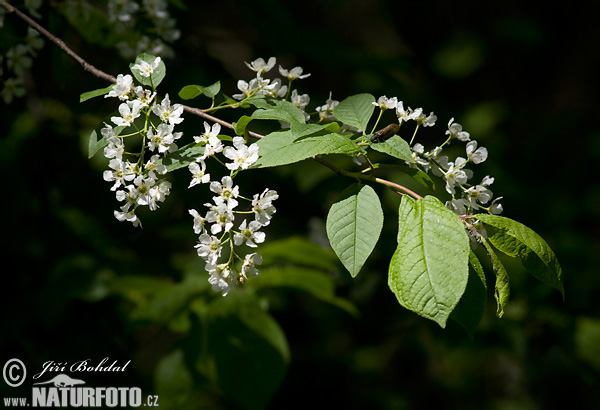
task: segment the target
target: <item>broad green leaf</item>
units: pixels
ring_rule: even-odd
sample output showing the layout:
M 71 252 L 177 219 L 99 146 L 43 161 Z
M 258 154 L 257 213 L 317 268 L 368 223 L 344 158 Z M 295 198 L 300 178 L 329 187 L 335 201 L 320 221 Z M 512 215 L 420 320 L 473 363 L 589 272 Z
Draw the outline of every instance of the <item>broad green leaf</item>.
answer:
M 473 338 L 474 332 L 482 317 L 485 310 L 485 303 L 487 298 L 486 281 L 483 269 L 476 255 L 471 251 L 469 255 L 469 262 L 472 268 L 469 272 L 468 282 L 464 293 L 456 307 L 451 313 L 450 318 L 460 324 L 467 332 L 470 338 Z
M 326 225 L 327 234 L 333 249 L 352 277 L 356 276 L 375 247 L 380 235 L 383 225 L 383 213 L 378 195 L 369 185 L 359 185 L 355 183 L 342 192 L 328 213 Z
M 260 300 L 247 291 L 232 292 L 223 298 L 216 298 L 209 307 L 206 318 L 207 324 L 208 351 L 212 353 L 212 358 L 215 368 L 216 381 L 225 395 L 236 404 L 236 408 L 259 409 L 264 408 L 283 380 L 290 354 L 284 332 L 271 315 L 264 311 L 260 305 Z
M 452 212 L 448 209 L 435 197 L 428 196 L 423 199 L 415 200 L 406 195 L 402 199 L 399 212 L 398 246 L 391 260 L 389 272 L 389 286 L 402 306 L 438 323 L 442 327 L 446 326 L 447 319 L 458 303 L 464 293 L 468 280 L 468 269 L 470 246 L 463 222 Z
M 136 58 L 135 63 L 130 63 L 130 70 L 137 81 L 142 85 L 152 87 L 154 90 L 161 83 L 164 78 L 166 74 L 166 67 L 162 59 L 149 77 L 142 76 L 138 69 L 133 69 L 133 65 L 139 64 L 143 61 L 149 64 L 153 64 L 157 57 L 149 54 L 143 53 Z
M 431 190 L 431 191 L 435 191 L 435 185 L 433 181 L 429 175 L 423 171 L 418 169 L 402 166 L 396 166 L 395 169 L 397 169 L 413 178 L 416 181 L 425 187 Z
M 370 147 L 377 151 L 384 153 L 396 158 L 406 161 L 410 163 L 414 163 L 415 161 L 412 156 L 412 153 L 408 144 L 403 138 L 397 135 L 395 135 L 385 141 L 378 143 L 373 143 Z
M 314 269 L 297 266 L 291 266 L 286 266 L 266 268 L 261 268 L 259 275 L 248 282 L 248 286 L 255 289 L 276 288 L 288 288 L 305 292 L 322 301 L 342 309 L 355 316 L 358 316 L 358 310 L 352 303 L 345 299 L 340 298 L 335 295 L 335 283 L 333 277 L 328 273 Z
M 80 95 L 80 103 L 84 102 L 92 98 L 103 95 L 108 94 L 113 89 L 114 85 L 114 84 L 104 88 L 91 91 L 84 93 Z
M 173 152 L 168 153 L 157 161 L 157 164 L 164 164 L 167 168 L 167 172 L 169 172 L 185 167 L 189 166 L 192 162 L 196 162 L 197 158 L 201 156 L 204 152 L 204 144 L 194 143 L 190 143 Z
M 510 256 L 521 258 L 525 267 L 537 278 L 541 281 L 559 290 L 564 295 L 562 272 L 560 265 L 554 253 L 547 243 L 536 233 L 525 225 L 508 218 L 496 215 L 482 214 L 478 214 L 477 218 L 486 224 L 494 228 L 489 230 L 488 235 L 488 240 L 500 251 Z
M 219 93 L 220 89 L 220 82 L 218 81 L 210 86 L 188 85 L 182 88 L 178 94 L 180 98 L 185 100 L 189 100 L 197 97 L 201 95 L 204 95 L 209 98 L 213 98 Z
M 504 308 L 509 299 L 510 289 L 509 276 L 503 264 L 496 254 L 493 248 L 486 239 L 482 237 L 482 241 L 491 259 L 493 270 L 496 276 L 494 295 L 497 303 L 497 316 L 502 317 L 504 313 Z
M 260 98 L 254 97 L 247 100 L 247 102 L 260 109 L 253 112 L 251 116 L 254 119 L 281 120 L 290 123 L 298 122 L 301 123 L 305 123 L 305 117 L 301 110 L 292 103 L 288 101 L 274 99 L 261 97 Z
M 260 157 L 257 162 L 253 165 L 253 168 L 262 168 L 285 165 L 301 161 L 316 155 L 327 154 L 342 154 L 353 156 L 363 151 L 357 144 L 342 135 L 336 134 L 329 134 L 322 136 L 308 137 L 295 141 L 294 135 L 290 130 L 274 132 L 257 141 Z
M 375 102 L 375 98 L 370 94 L 364 93 L 348 97 L 339 103 L 334 109 L 333 113 L 336 118 L 346 124 L 356 127 L 362 131 L 366 131 L 370 119 L 374 111 L 375 107 L 372 103 Z
M 303 137 L 314 135 L 316 134 L 323 135 L 331 133 L 336 131 L 330 130 L 330 124 L 312 124 L 296 123 L 292 123 L 290 128 L 292 133 L 295 140 L 299 139 Z
M 243 136 L 245 133 L 247 125 L 252 121 L 252 118 L 248 116 L 244 115 L 236 122 L 233 123 L 234 130 L 237 136 L 238 135 Z

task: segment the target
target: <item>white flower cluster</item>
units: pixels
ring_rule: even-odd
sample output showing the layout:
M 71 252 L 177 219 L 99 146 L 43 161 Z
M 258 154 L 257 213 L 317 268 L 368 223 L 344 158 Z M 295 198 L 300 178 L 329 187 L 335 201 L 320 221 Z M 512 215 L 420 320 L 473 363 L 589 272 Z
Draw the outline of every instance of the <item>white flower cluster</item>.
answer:
M 182 122 L 183 105 L 171 103 L 167 94 L 160 104 L 155 101 L 156 93 L 141 86 L 133 87 L 133 76 L 119 74 L 114 88 L 104 97 L 114 97 L 122 101 L 118 109 L 120 115 L 111 117 L 111 121 L 117 129 L 108 124 L 100 131 L 108 143 L 104 150 L 105 157 L 109 158 L 109 170 L 104 171 L 103 179 L 113 183 L 111 190 L 116 192 L 117 200 L 124 203 L 114 214 L 119 221 L 130 221 L 136 226 L 142 226 L 136 212 L 139 206 L 147 206 L 152 211 L 156 210 L 170 192 L 171 183 L 160 176 L 167 174 L 167 168 L 160 161 L 162 155 L 177 150 L 176 140 L 182 137 L 182 132 L 174 132 L 174 126 Z M 161 60 L 159 56 L 151 63 L 144 62 L 134 65 L 132 69 L 139 70 L 142 76 L 150 76 Z M 141 151 L 136 153 L 127 153 L 125 139 L 141 134 L 143 140 Z M 145 119 L 143 128 L 136 125 L 135 120 L 141 117 Z M 131 134 L 122 132 L 133 127 L 136 131 Z M 152 118 L 158 118 L 158 126 L 153 123 Z M 149 160 L 145 160 L 147 151 L 151 152 Z
M 488 152 L 485 147 L 478 147 L 477 141 L 471 140 L 469 133 L 463 130 L 461 125 L 452 118 L 448 123 L 448 128 L 445 133 L 448 137 L 444 143 L 430 151 L 426 152 L 422 144 L 416 143 L 411 146 L 412 156 L 416 163 L 408 165 L 426 172 L 431 171 L 435 175 L 444 179 L 446 192 L 452 196 L 451 200 L 447 201 L 446 206 L 461 216 L 470 215 L 476 210 L 481 209 L 493 214 L 498 214 L 502 212 L 502 206 L 499 202 L 502 196 L 492 200 L 493 195 L 489 187 L 494 181 L 493 177 L 487 176 L 478 184 L 473 185 L 467 181 L 473 177 L 473 171 L 465 167 L 470 164 L 479 164 L 487 160 Z M 398 101 L 397 97 L 389 98 L 382 96 L 374 104 L 382 110 L 395 109 L 400 124 L 412 120 L 419 125 L 427 126 L 433 126 L 438 118 L 432 113 L 426 116 L 422 108 L 412 109 L 405 109 L 402 101 Z M 449 161 L 448 156 L 442 154 L 442 148 L 448 145 L 455 139 L 466 143 L 466 157 L 458 157 L 453 161 Z
M 199 237 L 196 247 L 198 255 L 206 261 L 206 270 L 210 273 L 209 281 L 214 291 L 219 291 L 225 296 L 234 284 L 244 282 L 250 276 L 255 276 L 259 273 L 256 266 L 262 263 L 261 255 L 253 252 L 241 257 L 235 247 L 244 245 L 253 249 L 265 240 L 265 233 L 259 230 L 269 224 L 275 209 L 272 202 L 279 197 L 276 191 L 266 189 L 260 194 L 255 194 L 252 200 L 239 195 L 239 186 L 234 185 L 233 179 L 240 170 L 246 169 L 258 159 L 258 145 L 254 143 L 248 146 L 242 137 L 233 137 L 233 146 L 224 146 L 222 141 L 218 136 L 221 129 L 219 124 L 210 125 L 204 122 L 205 131 L 202 135 L 193 137 L 196 142 L 204 145 L 204 153 L 188 167 L 192 177 L 189 188 L 201 184 L 208 184 L 210 191 L 214 193 L 213 203 L 206 203 L 207 211 L 203 216 L 195 209 L 188 210 L 194 219 L 193 223 L 194 231 Z M 206 159 L 220 153 L 231 161 L 224 164 L 231 173 L 218 180 L 212 181 L 210 174 L 206 173 Z M 252 209 L 245 211 L 238 211 L 239 200 L 248 201 Z M 253 220 L 236 221 L 236 215 L 253 215 Z M 236 267 L 236 259 L 241 262 L 241 268 Z M 222 255 L 227 261 L 218 262 Z
M 245 62 L 246 66 L 251 70 L 256 72 L 256 77 L 247 82 L 243 80 L 239 80 L 237 84 L 240 94 L 234 94 L 232 97 L 238 100 L 243 100 L 255 95 L 263 95 L 275 98 L 285 98 L 290 97 L 290 101 L 295 105 L 303 112 L 307 119 L 311 116 L 304 111 L 310 100 L 309 94 L 304 94 L 300 95 L 296 89 L 291 90 L 291 86 L 292 82 L 298 79 L 304 79 L 310 76 L 310 74 L 303 74 L 303 67 L 295 67 L 290 70 L 285 69 L 279 64 L 279 72 L 281 76 L 288 79 L 288 85 L 283 85 L 283 80 L 279 78 L 272 79 L 268 79 L 263 76 L 276 65 L 276 57 L 271 57 L 266 62 L 263 58 L 259 58 L 249 63 Z

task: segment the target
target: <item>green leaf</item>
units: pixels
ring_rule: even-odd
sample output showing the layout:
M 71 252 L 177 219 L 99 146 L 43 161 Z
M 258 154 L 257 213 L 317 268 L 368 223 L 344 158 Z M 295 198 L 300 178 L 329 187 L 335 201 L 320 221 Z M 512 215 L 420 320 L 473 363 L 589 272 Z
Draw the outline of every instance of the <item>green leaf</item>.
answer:
M 406 195 L 402 199 L 399 212 L 398 246 L 392 258 L 389 271 L 389 285 L 401 305 L 424 317 L 434 321 L 444 328 L 450 314 L 456 306 L 464 293 L 468 280 L 468 269 L 470 246 L 464 225 L 461 220 L 435 197 L 428 196 L 423 199 L 415 200 Z
M 142 85 L 152 87 L 154 90 L 161 83 L 164 78 L 166 74 L 166 67 L 162 59 L 149 77 L 145 77 L 141 75 L 140 71 L 132 68 L 134 65 L 139 64 L 143 61 L 150 64 L 154 63 L 154 61 L 158 57 L 144 53 L 137 56 L 135 63 L 130 63 L 130 70 L 137 81 Z
M 469 255 L 469 263 L 473 269 L 469 269 L 469 275 L 467 285 L 463 295 L 456 307 L 451 313 L 450 318 L 460 324 L 467 332 L 470 338 L 473 338 L 474 332 L 482 317 L 485 310 L 485 305 L 487 297 L 487 290 L 485 275 L 482 267 L 476 255 L 471 251 Z
M 359 185 L 355 183 L 342 192 L 328 213 L 326 225 L 327 234 L 333 249 L 352 277 L 356 276 L 375 247 L 381 233 L 383 225 L 383 213 L 378 195 L 369 185 Z
M 425 187 L 431 190 L 431 191 L 435 191 L 435 185 L 433 181 L 429 175 L 425 172 L 419 169 L 402 166 L 396 166 L 393 168 L 397 169 L 413 178 L 416 181 Z
M 496 215 L 482 214 L 478 214 L 477 218 L 484 223 L 494 228 L 489 230 L 488 235 L 488 240 L 500 251 L 510 256 L 521 258 L 525 267 L 537 278 L 544 283 L 549 285 L 559 290 L 564 295 L 564 290 L 562 272 L 560 265 L 554 253 L 547 243 L 536 233 L 525 225 L 508 218 Z
M 193 376 L 190 370 L 186 365 L 184 352 L 179 348 L 163 356 L 157 363 L 154 373 L 154 384 L 156 391 L 160 398 L 160 406 L 167 408 L 189 408 L 198 403 L 193 403 L 194 399 L 192 394 L 194 381 Z
M 216 381 L 225 395 L 237 404 L 237 408 L 256 409 L 264 408 L 283 380 L 289 358 L 289 348 L 283 331 L 274 319 L 260 307 L 260 300 L 249 292 L 230 292 L 225 298 L 216 298 L 208 308 L 207 321 L 208 351 L 212 353 L 212 358 L 216 367 Z
M 253 112 L 251 116 L 254 119 L 281 120 L 290 123 L 298 122 L 301 123 L 305 123 L 305 117 L 301 110 L 292 103 L 287 101 L 262 97 L 255 97 L 245 100 L 259 109 Z
M 415 161 L 412 156 L 412 153 L 408 144 L 404 139 L 397 135 L 395 135 L 385 141 L 378 143 L 373 143 L 370 147 L 377 151 L 384 153 L 396 158 L 406 161 L 410 163 L 414 163 Z
M 372 103 L 375 102 L 375 98 L 370 94 L 364 93 L 348 97 L 339 103 L 334 109 L 333 113 L 336 118 L 344 123 L 358 128 L 362 131 L 366 131 L 370 119 L 374 111 L 375 107 Z
M 209 86 L 192 85 L 188 85 L 182 88 L 178 93 L 179 97 L 185 100 L 189 100 L 197 97 L 201 95 L 204 95 L 209 98 L 213 98 L 219 93 L 220 89 L 220 81 L 217 82 Z
M 244 116 L 240 117 L 240 119 L 232 124 L 237 135 L 243 136 L 245 133 L 247 125 L 252 121 L 252 118 L 248 116 L 244 115 Z
M 170 152 L 158 160 L 156 164 L 164 164 L 167 168 L 167 173 L 190 165 L 191 163 L 196 162 L 197 158 L 201 156 L 204 152 L 204 144 L 195 143 L 191 143 L 186 145 L 174 152 Z
M 363 151 L 363 149 L 347 138 L 338 134 L 329 134 L 322 136 L 306 137 L 296 141 L 294 135 L 290 130 L 274 132 L 257 141 L 260 157 L 258 161 L 253 165 L 253 168 L 264 168 L 284 165 L 298 162 L 316 155 L 327 154 L 342 154 L 354 156 Z
M 493 248 L 485 238 L 481 237 L 483 244 L 491 258 L 493 270 L 496 276 L 494 295 L 497 303 L 497 316 L 502 317 L 504 313 L 504 308 L 509 299 L 510 289 L 509 276 L 503 264 L 496 254 Z
M 80 103 L 84 102 L 92 98 L 103 95 L 108 94 L 113 89 L 114 85 L 115 84 L 111 84 L 110 86 L 104 88 L 91 91 L 84 93 L 80 95 Z
M 97 130 L 93 130 L 90 136 L 88 147 L 88 159 L 92 158 L 96 153 L 98 150 L 102 149 L 108 145 L 108 141 L 104 138 L 102 137 L 99 141 L 98 139 L 98 135 L 96 131 Z

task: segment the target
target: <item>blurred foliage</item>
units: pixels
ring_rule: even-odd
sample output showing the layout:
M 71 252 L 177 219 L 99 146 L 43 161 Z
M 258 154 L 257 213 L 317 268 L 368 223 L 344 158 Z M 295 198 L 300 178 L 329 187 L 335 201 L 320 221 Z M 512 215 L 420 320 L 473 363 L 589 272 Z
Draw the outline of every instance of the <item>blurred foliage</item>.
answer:
M 173 95 L 186 84 L 211 84 L 220 80 L 225 94 L 235 94 L 237 80 L 250 78 L 243 61 L 274 55 L 285 68 L 300 64 L 312 76 L 301 83 L 300 91 L 310 93 L 312 106 L 323 104 L 331 91 L 336 100 L 360 92 L 391 96 L 438 114 L 437 132 L 422 132 L 422 144 L 433 147 L 451 116 L 491 151 L 483 169 L 496 178 L 493 193 L 504 196 L 505 215 L 527 224 L 550 242 L 564 269 L 566 298 L 527 275 L 512 259 L 502 260 L 511 271 L 511 297 L 502 320 L 496 318 L 491 304 L 472 339 L 454 322 L 446 330 L 399 307 L 387 286 L 385 261 L 395 250 L 395 224 L 385 224 L 381 241 L 363 270 L 353 281 L 329 250 L 313 245 L 326 243 L 324 220 L 327 210 L 348 182 L 313 164 L 301 163 L 274 170 L 257 170 L 240 175 L 241 183 L 259 193 L 267 186 L 279 192 L 278 211 L 267 232 L 264 272 L 247 288 L 224 299 L 212 293 L 193 247 L 195 239 L 187 209 L 208 201 L 197 190 L 188 191 L 186 170 L 174 173 L 172 194 L 157 212 L 142 215 L 144 230 L 118 223 L 111 214 L 117 203 L 101 175 L 107 163 L 101 158 L 86 159 L 89 133 L 115 108 L 102 98 L 78 104 L 80 93 L 108 85 L 83 70 L 63 52 L 48 44 L 39 51 L 25 77 L 26 95 L 3 107 L 0 155 L 6 189 L 1 347 L 3 362 L 14 356 L 35 367 L 45 362 L 112 359 L 133 361 L 129 373 L 111 375 L 111 386 L 137 386 L 160 395 L 161 408 L 307 408 L 332 406 L 353 409 L 544 409 L 563 408 L 594 409 L 600 407 L 600 239 L 600 193 L 595 165 L 600 158 L 600 130 L 596 122 L 600 29 L 588 4 L 579 8 L 547 3 L 543 12 L 535 5 L 513 1 L 487 6 L 472 2 L 320 1 L 308 0 L 301 5 L 274 1 L 252 2 L 225 0 L 217 3 L 172 1 L 171 11 L 182 37 L 172 44 L 175 58 L 166 60 L 167 75 L 161 87 Z M 61 1 L 43 4 L 40 22 L 92 64 L 114 75 L 125 72 L 130 62 L 121 58 L 106 36 L 90 42 L 91 26 L 69 24 L 77 19 L 60 13 Z M 0 35 L 4 44 L 27 33 L 26 24 L 7 14 Z M 203 122 L 188 115 L 182 126 L 185 135 L 195 135 Z M 102 375 L 90 375 L 89 385 L 105 385 L 108 379 Z M 383 205 L 389 211 L 398 206 L 399 199 L 391 194 Z M 295 283 L 278 283 L 279 271 Z M 2 385 L 0 396 L 15 395 Z

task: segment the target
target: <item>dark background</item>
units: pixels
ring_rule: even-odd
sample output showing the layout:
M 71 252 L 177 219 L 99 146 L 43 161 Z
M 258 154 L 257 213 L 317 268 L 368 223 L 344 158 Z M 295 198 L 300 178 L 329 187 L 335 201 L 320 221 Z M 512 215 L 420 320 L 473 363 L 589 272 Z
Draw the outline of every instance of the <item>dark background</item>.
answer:
M 362 314 L 357 318 L 294 292 L 272 311 L 286 333 L 293 357 L 286 376 L 268 408 L 431 409 L 544 409 L 563 408 L 592 409 L 600 407 L 600 243 L 598 239 L 600 132 L 597 121 L 600 62 L 600 28 L 589 4 L 535 3 L 511 1 L 482 6 L 480 2 L 314 1 L 296 3 L 223 0 L 219 2 L 186 2 L 186 9 L 170 7 L 183 35 L 172 45 L 176 58 L 166 59 L 167 77 L 160 88 L 173 96 L 186 84 L 208 85 L 220 79 L 225 94 L 237 93 L 236 81 L 253 77 L 242 62 L 275 56 L 286 69 L 300 64 L 312 76 L 298 83 L 299 91 L 311 94 L 311 108 L 323 104 L 331 91 L 337 101 L 360 92 L 397 97 L 411 107 L 420 107 L 439 116 L 435 130 L 419 134 L 427 148 L 441 142 L 447 121 L 453 116 L 491 154 L 479 171 L 494 176 L 493 194 L 503 196 L 504 216 L 521 221 L 543 236 L 556 252 L 563 269 L 566 297 L 527 276 L 518 263 L 506 261 L 511 277 L 511 298 L 504 318 L 498 319 L 491 301 L 473 340 L 454 322 L 445 330 L 401 308 L 386 285 L 386 263 L 394 249 L 394 223 L 386 223 L 383 239 L 369 263 L 354 281 L 341 271 L 338 293 L 355 303 Z M 132 381 L 151 391 L 156 363 L 180 338 L 163 327 L 130 320 L 127 303 L 103 290 L 101 279 L 116 272 L 179 279 L 173 255 L 193 254 L 194 238 L 187 210 L 190 204 L 206 202 L 187 189 L 187 174 L 175 178 L 172 194 L 158 212 L 143 216 L 144 230 L 118 223 L 111 214 L 117 203 L 102 177 L 103 159 L 87 160 L 87 136 L 116 107 L 113 101 L 99 99 L 79 104 L 80 93 L 108 85 L 80 68 L 73 60 L 47 42 L 27 76 L 27 96 L 1 108 L 1 161 L 3 168 L 3 275 L 0 344 L 3 362 L 14 356 L 38 365 L 48 360 L 67 361 L 106 357 L 134 360 Z M 324 219 L 330 204 L 349 182 L 315 169 L 315 163 L 256 173 L 246 183 L 262 190 L 265 182 L 280 193 L 277 216 L 267 235 L 274 240 L 298 233 L 310 235 L 310 220 Z M 86 41 L 50 3 L 43 6 L 41 22 L 94 66 L 114 75 L 127 72 L 128 62 L 113 49 Z M 203 121 L 187 116 L 183 135 L 196 135 Z M 5 16 L 9 29 L 22 33 L 25 26 L 13 16 Z M 222 398 L 197 408 L 222 408 L 228 400 Z M 115 386 L 125 382 L 124 375 L 116 375 Z M 221 397 L 206 386 L 206 396 Z

